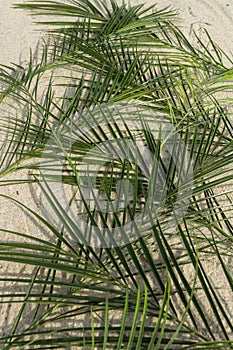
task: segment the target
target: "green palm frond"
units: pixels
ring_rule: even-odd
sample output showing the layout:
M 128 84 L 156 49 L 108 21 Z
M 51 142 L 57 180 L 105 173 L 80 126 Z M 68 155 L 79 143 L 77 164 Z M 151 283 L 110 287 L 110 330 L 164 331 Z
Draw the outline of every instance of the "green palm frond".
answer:
M 1 199 L 20 209 L 41 227 L 41 237 L 1 227 L 0 261 L 7 266 L 27 267 L 21 275 L 8 273 L 1 277 L 1 306 L 4 311 L 8 305 L 16 305 L 9 330 L 0 339 L 2 349 L 221 349 L 232 349 L 232 317 L 217 280 L 209 274 L 208 263 L 216 263 L 224 277 L 226 291 L 231 295 L 233 288 L 232 272 L 229 263 L 232 256 L 233 212 L 233 180 L 232 165 L 233 153 L 231 97 L 228 92 L 231 88 L 232 60 L 206 35 L 207 45 L 197 37 L 199 49 L 191 44 L 176 24 L 177 15 L 168 8 L 160 10 L 154 7 L 120 5 L 112 1 L 107 5 L 104 1 L 92 2 L 86 0 L 52 1 L 40 0 L 16 5 L 44 18 L 39 24 L 49 29 L 47 36 L 40 44 L 38 58 L 31 51 L 28 65 L 0 66 L 0 96 L 2 137 L 0 167 L 0 185 L 2 189 L 9 185 L 24 184 L 40 191 L 45 210 L 40 213 L 17 200 L 1 193 Z M 66 197 L 64 206 L 62 193 L 55 191 L 62 184 Z

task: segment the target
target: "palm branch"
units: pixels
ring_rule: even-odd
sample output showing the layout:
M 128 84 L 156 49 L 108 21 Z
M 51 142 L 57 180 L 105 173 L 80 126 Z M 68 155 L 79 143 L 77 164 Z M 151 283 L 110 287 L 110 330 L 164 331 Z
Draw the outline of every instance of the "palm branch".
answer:
M 93 3 L 85 0 L 53 1 L 27 1 L 17 6 L 48 18 L 38 23 L 50 28 L 40 46 L 41 52 L 38 58 L 31 53 L 27 66 L 2 66 L 0 79 L 1 127 L 3 131 L 0 186 L 24 183 L 40 190 L 45 211 L 40 213 L 14 198 L 1 193 L 1 198 L 20 208 L 41 226 L 41 236 L 2 228 L 0 259 L 7 266 L 26 266 L 28 272 L 21 275 L 7 273 L 0 278 L 4 287 L 1 292 L 2 308 L 15 304 L 17 308 L 8 332 L 0 338 L 2 349 L 232 349 L 232 316 L 217 280 L 210 275 L 208 269 L 209 260 L 218 266 L 228 294 L 232 294 L 233 282 L 229 262 L 232 255 L 232 158 L 233 154 L 231 102 L 231 61 L 206 33 L 209 46 L 199 39 L 199 49 L 190 43 L 176 24 L 176 15 L 172 10 L 121 5 L 112 1 L 107 5 L 103 2 Z M 61 196 L 55 189 L 65 189 Z

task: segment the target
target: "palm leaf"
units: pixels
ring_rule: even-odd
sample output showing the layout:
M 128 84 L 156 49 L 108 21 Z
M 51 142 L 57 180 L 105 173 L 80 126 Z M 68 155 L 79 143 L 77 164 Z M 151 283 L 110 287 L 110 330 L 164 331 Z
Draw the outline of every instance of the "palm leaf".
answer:
M 0 79 L 1 127 L 3 134 L 0 187 L 28 182 L 40 189 L 47 213 L 40 214 L 19 201 L 1 193 L 1 198 L 19 207 L 43 228 L 39 238 L 25 232 L 1 229 L 3 237 L 0 247 L 0 259 L 5 266 L 27 267 L 27 272 L 2 275 L 1 306 L 17 305 L 8 334 L 0 338 L 1 349 L 98 349 L 232 349 L 232 320 L 218 284 L 209 274 L 207 261 L 212 258 L 220 268 L 225 280 L 228 293 L 232 293 L 232 274 L 227 262 L 232 257 L 232 155 L 233 157 L 231 97 L 218 98 L 218 93 L 229 93 L 232 72 L 224 62 L 233 63 L 206 33 L 209 46 L 197 37 L 199 49 L 190 43 L 175 23 L 176 15 L 169 9 L 145 8 L 141 6 L 119 5 L 112 0 L 108 6 L 103 2 L 93 3 L 86 0 L 52 1 L 31 1 L 15 6 L 49 18 L 39 24 L 54 26 L 40 46 L 40 58 L 30 53 L 29 63 L 23 67 L 18 65 L 2 66 Z M 69 195 L 64 206 L 59 194 L 54 190 L 61 182 Z M 75 215 L 69 214 L 78 208 L 77 214 L 84 227 L 80 226 Z M 151 193 L 157 195 L 160 200 L 151 201 Z M 7 111 L 9 105 L 16 107 Z M 140 147 L 133 146 L 139 141 Z M 8 177 L 15 173 L 15 178 Z

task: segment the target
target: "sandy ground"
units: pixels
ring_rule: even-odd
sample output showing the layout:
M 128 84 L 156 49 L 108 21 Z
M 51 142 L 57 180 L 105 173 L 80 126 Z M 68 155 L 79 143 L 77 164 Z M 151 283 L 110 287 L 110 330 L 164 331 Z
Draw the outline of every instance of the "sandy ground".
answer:
M 34 47 L 41 33 L 35 31 L 36 28 L 32 25 L 31 17 L 25 12 L 21 10 L 16 10 L 11 7 L 17 1 L 9 0 L 0 0 L 0 48 L 1 52 L 0 57 L 0 64 L 9 64 L 9 62 L 21 63 L 24 59 L 28 57 L 29 48 Z
M 232 34 L 233 24 L 233 0 L 168 0 L 159 0 L 154 2 L 160 7 L 170 6 L 178 10 L 186 33 L 189 33 L 191 28 L 193 27 L 203 33 L 203 28 L 207 29 L 215 41 L 225 50 L 229 52 L 233 52 L 233 38 Z M 18 63 L 27 58 L 30 47 L 35 47 L 37 39 L 40 37 L 40 33 L 35 31 L 38 27 L 33 26 L 31 17 L 25 11 L 12 9 L 12 5 L 18 0 L 0 0 L 0 48 L 1 52 L 0 59 L 0 64 L 9 64 L 9 62 L 14 62 Z M 144 2 L 140 0 L 131 0 L 131 4 L 138 4 Z M 146 4 L 154 4 L 153 0 L 146 0 Z
M 197 31 L 201 38 L 204 34 L 204 28 L 206 28 L 216 43 L 220 45 L 226 52 L 233 56 L 233 37 L 232 33 L 233 27 L 233 0 L 196 0 L 192 1 L 186 0 L 165 0 L 156 2 L 159 8 L 169 6 L 179 11 L 181 22 L 184 32 L 192 37 L 191 30 L 193 27 Z M 1 14 L 0 19 L 0 64 L 8 65 L 11 61 L 17 64 L 22 64 L 27 61 L 30 48 L 35 49 L 38 40 L 41 36 L 37 26 L 33 24 L 33 20 L 27 12 L 11 8 L 17 0 L 0 0 L 0 10 Z M 8 220 L 9 211 L 7 205 L 0 204 L 1 221 L 7 223 L 7 225 L 14 226 L 14 220 Z M 23 198 L 25 202 L 31 205 L 31 193 L 24 189 L 23 192 Z M 8 188 L 4 190 L 8 194 L 16 192 L 20 194 L 20 188 Z M 130 0 L 134 4 L 141 3 L 141 0 Z M 153 0 L 147 0 L 148 5 L 153 3 Z M 15 222 L 19 225 L 18 217 Z
M 180 11 L 180 16 L 184 30 L 188 35 L 192 26 L 199 32 L 200 36 L 204 35 L 203 27 L 208 29 L 213 38 L 224 50 L 233 55 L 233 37 L 232 33 L 233 25 L 233 0 L 192 0 L 157 0 L 159 7 L 162 7 L 170 5 Z M 9 62 L 22 63 L 28 57 L 29 47 L 35 48 L 37 40 L 40 36 L 40 33 L 34 31 L 35 27 L 32 25 L 32 21 L 28 14 L 20 10 L 15 10 L 10 7 L 16 1 L 10 0 L 0 0 L 0 64 L 9 64 Z M 38 230 L 38 227 L 18 208 L 13 206 L 6 200 L 0 199 L 0 215 L 1 227 L 23 231 L 27 233 L 33 232 L 34 235 Z M 1 192 L 13 196 L 19 200 L 21 200 L 30 207 L 36 210 L 37 204 L 32 196 L 29 188 L 22 185 L 14 187 L 0 188 Z M 0 328 L 6 329 L 9 325 L 11 312 L 5 308 L 0 318 Z M 218 267 L 210 264 L 209 269 L 210 275 L 216 278 L 218 271 Z M 0 266 L 0 273 L 4 273 L 5 268 Z M 221 286 L 225 282 L 218 276 Z M 141 0 L 135 0 L 131 3 L 141 3 Z M 11 266 L 12 272 L 15 268 Z

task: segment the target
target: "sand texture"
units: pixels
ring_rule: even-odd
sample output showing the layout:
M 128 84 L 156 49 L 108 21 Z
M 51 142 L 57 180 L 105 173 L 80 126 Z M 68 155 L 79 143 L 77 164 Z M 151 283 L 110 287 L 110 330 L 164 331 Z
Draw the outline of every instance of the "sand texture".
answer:
M 195 40 L 190 29 L 194 28 L 201 38 L 204 37 L 204 27 L 208 30 L 215 42 L 233 57 L 233 0 L 161 0 L 157 0 L 158 7 L 170 6 L 179 10 L 180 14 L 181 24 L 185 33 L 195 42 Z M 32 19 L 28 14 L 21 10 L 16 10 L 11 7 L 15 1 L 11 0 L 0 0 L 0 64 L 8 64 L 13 61 L 18 64 L 22 64 L 27 61 L 30 47 L 36 48 L 37 41 L 40 37 L 40 32 L 35 32 L 36 27 L 32 23 Z M 6 199 L 0 199 L 0 224 L 2 228 L 16 230 L 41 237 L 46 237 L 47 232 L 33 220 L 21 209 L 16 205 L 14 205 Z M 40 207 L 39 196 L 33 192 L 30 186 L 22 184 L 15 186 L 0 187 L 1 193 L 12 196 L 32 209 L 36 211 L 40 211 Z M 9 306 L 6 305 L 0 309 L 0 333 L 4 334 L 9 328 L 18 304 Z M 0 274 L 2 275 L 6 273 L 10 275 L 17 273 L 30 276 L 30 269 L 25 271 L 24 267 L 8 263 L 0 265 Z M 225 281 L 220 268 L 215 265 L 214 261 L 208 261 L 208 269 L 209 275 L 212 278 L 219 281 L 219 287 L 224 287 Z M 229 315 L 233 315 L 233 299 L 229 292 L 223 289 L 221 292 L 224 299 L 229 310 Z M 132 0 L 133 5 L 142 2 L 139 0 Z M 14 286 L 12 283 L 10 290 L 14 291 Z M 229 260 L 229 264 L 233 266 L 233 262 Z M 5 106 L 5 111 L 10 107 Z M 152 4 L 152 0 L 147 3 Z

